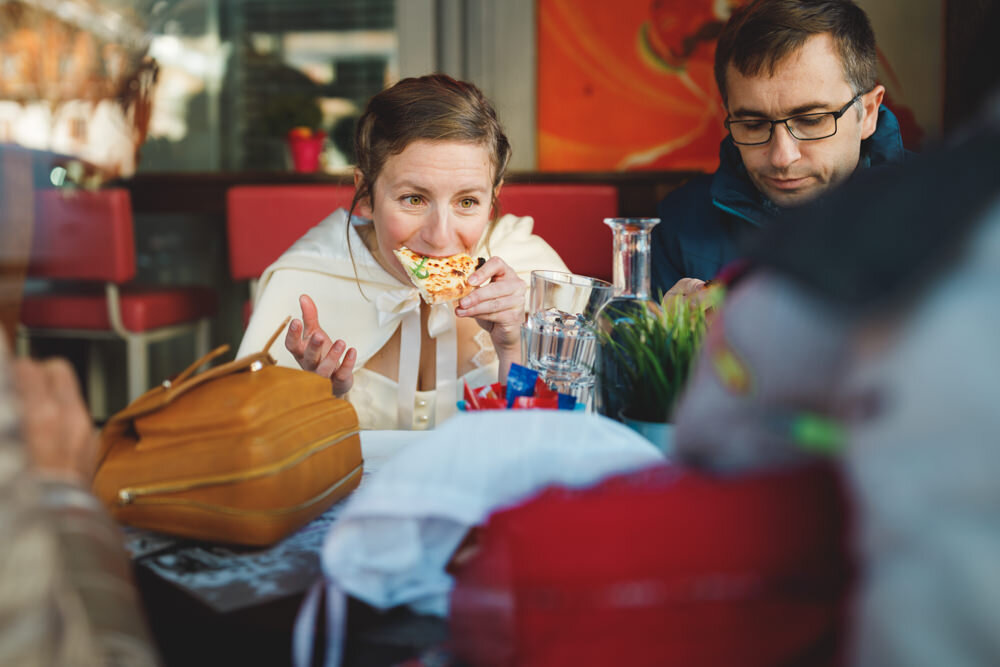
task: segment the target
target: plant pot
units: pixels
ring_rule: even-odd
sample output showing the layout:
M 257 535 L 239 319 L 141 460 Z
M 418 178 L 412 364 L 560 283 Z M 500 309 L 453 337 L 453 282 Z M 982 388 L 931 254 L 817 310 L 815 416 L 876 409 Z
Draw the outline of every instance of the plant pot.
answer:
M 629 418 L 622 410 L 619 414 L 622 422 L 652 443 L 667 459 L 671 459 L 673 455 L 673 424 L 668 422 L 651 422 Z
M 287 143 L 292 160 L 294 171 L 301 173 L 312 173 L 318 171 L 320 164 L 320 156 L 324 147 L 326 136 L 324 132 L 317 132 L 306 135 L 293 130 L 287 137 Z

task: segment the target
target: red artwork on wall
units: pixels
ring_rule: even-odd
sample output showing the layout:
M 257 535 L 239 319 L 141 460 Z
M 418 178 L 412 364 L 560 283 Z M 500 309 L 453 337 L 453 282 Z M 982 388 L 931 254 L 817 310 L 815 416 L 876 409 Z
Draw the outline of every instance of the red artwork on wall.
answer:
M 539 169 L 551 171 L 609 171 L 647 169 L 712 170 L 717 166 L 719 141 L 724 137 L 724 114 L 715 85 L 712 68 L 715 39 L 730 11 L 729 0 L 538 0 L 538 105 Z

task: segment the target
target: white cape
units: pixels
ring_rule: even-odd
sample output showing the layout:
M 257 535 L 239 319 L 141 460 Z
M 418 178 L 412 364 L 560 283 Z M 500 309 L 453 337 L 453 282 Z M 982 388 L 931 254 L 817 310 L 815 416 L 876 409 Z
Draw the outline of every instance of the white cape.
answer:
M 338 209 L 299 239 L 261 275 L 252 317 L 236 357 L 259 351 L 287 315 L 301 319 L 298 299 L 301 294 L 310 294 L 317 306 L 320 325 L 333 340 L 340 339 L 358 350 L 354 387 L 349 398 L 357 409 L 363 428 L 414 428 L 415 404 L 435 401 L 434 422 L 439 423 L 454 412 L 459 393 L 453 305 L 443 304 L 433 306 L 427 329 L 438 345 L 437 393 L 416 399 L 416 382 L 419 359 L 419 294 L 414 286 L 401 283 L 378 264 L 353 226 L 348 224 L 346 210 Z M 497 221 L 488 245 L 481 241 L 475 253 L 481 257 L 500 256 L 528 283 L 532 269 L 567 270 L 563 261 L 541 238 L 532 234 L 533 219 L 505 214 Z M 362 368 L 379 351 L 402 324 L 403 328 L 398 385 Z M 298 364 L 279 339 L 270 351 L 280 365 L 298 369 Z M 470 374 L 470 386 L 496 381 L 496 363 Z

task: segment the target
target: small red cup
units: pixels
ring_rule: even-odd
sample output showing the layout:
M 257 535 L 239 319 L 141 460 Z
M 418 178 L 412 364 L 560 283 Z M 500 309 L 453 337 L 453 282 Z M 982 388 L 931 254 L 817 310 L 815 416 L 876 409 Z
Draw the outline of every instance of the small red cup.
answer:
M 319 169 L 320 156 L 326 136 L 325 131 L 314 131 L 304 127 L 298 127 L 290 130 L 287 136 L 287 140 L 295 172 L 303 173 L 312 173 Z

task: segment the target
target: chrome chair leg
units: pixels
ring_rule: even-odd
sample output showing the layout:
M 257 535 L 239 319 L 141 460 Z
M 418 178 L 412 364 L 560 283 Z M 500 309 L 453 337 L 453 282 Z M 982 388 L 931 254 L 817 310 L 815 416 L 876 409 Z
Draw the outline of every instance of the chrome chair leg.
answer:
M 132 335 L 126 339 L 127 352 L 128 398 L 129 404 L 145 392 L 149 387 L 148 379 L 149 365 L 148 343 L 142 335 Z

